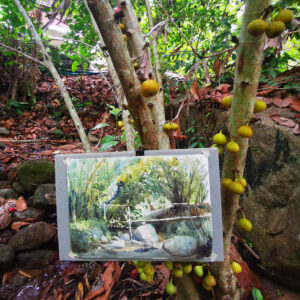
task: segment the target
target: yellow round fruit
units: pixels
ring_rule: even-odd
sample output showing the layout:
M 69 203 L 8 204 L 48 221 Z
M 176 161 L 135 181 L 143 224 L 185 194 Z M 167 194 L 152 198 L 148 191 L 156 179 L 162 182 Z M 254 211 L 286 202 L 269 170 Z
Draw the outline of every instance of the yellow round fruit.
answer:
M 135 70 L 139 69 L 139 65 L 140 66 L 138 62 L 135 62 L 134 65 L 133 65 Z
M 241 265 L 236 262 L 233 262 L 232 265 L 232 269 L 235 274 L 238 274 L 242 272 L 242 268 Z
M 171 280 L 166 287 L 166 289 L 165 289 L 167 293 L 167 294 L 171 295 L 175 294 L 177 290 L 175 286 L 173 285 L 172 280 Z
M 228 188 L 229 184 L 233 181 L 229 178 L 223 178 L 221 182 L 222 186 L 225 186 L 223 187 Z
M 212 290 L 212 286 L 207 285 L 203 280 L 202 282 L 202 286 L 205 290 L 210 291 Z
M 237 179 L 240 184 L 244 187 L 248 186 L 247 185 L 247 181 L 242 177 L 238 177 Z
M 281 10 L 277 15 L 276 14 L 275 21 L 280 21 L 284 23 L 287 23 L 291 21 L 294 17 L 293 12 L 291 10 L 287 9 L 285 9 Z
M 198 277 L 202 277 L 203 275 L 203 269 L 202 265 L 196 265 L 198 266 L 194 266 L 194 272 Z
M 157 82 L 153 80 L 147 80 L 143 82 L 140 89 L 141 94 L 145 97 L 151 97 L 157 94 L 159 90 L 159 86 Z
M 177 130 L 178 128 L 178 124 L 172 122 L 171 125 L 171 130 Z
M 153 267 L 151 263 L 147 263 L 144 267 L 143 270 L 145 274 L 149 276 L 153 276 L 155 272 L 155 268 Z
M 285 24 L 281 21 L 273 21 L 268 25 L 266 30 L 266 34 L 268 38 L 274 38 L 280 35 L 285 29 Z
M 221 102 L 221 105 L 226 107 L 230 108 L 232 103 L 232 96 L 227 96 L 223 98 Z
M 227 140 L 225 135 L 222 133 L 222 129 L 220 132 L 215 135 L 214 134 L 213 140 L 214 144 L 222 145 L 226 144 Z
M 223 147 L 219 145 L 215 144 L 214 144 L 210 147 L 213 148 L 214 147 L 218 149 L 218 154 L 221 155 L 223 154 Z
M 174 269 L 173 268 L 173 262 L 169 261 L 165 261 L 167 262 L 164 262 L 165 267 L 170 270 Z
M 124 34 L 122 35 L 125 42 L 127 42 L 127 36 L 128 35 Z
M 262 111 L 266 109 L 267 105 L 264 101 L 256 99 L 254 107 L 254 112 L 257 113 Z
M 134 120 L 132 119 L 130 119 L 130 123 L 133 124 L 134 124 Z
M 143 281 L 147 281 L 148 279 L 148 277 L 143 271 L 140 275 L 140 279 Z
M 241 126 L 238 130 L 237 132 L 239 136 L 246 138 L 250 138 L 253 134 L 253 132 L 251 128 L 248 124 Z
M 124 131 L 124 127 L 121 127 L 121 131 Z
M 193 268 L 192 264 L 190 263 L 185 263 L 183 266 L 183 272 L 186 274 L 192 273 L 191 272 Z
M 239 147 L 238 143 L 234 142 L 231 138 L 231 141 L 226 144 L 226 149 L 228 152 L 235 153 L 239 151 Z
M 170 131 L 172 129 L 171 122 L 169 122 L 165 124 L 164 123 L 163 127 L 165 130 Z
M 119 26 L 122 31 L 125 30 L 125 25 L 122 23 L 120 23 Z
M 254 20 L 248 24 L 247 29 L 248 33 L 254 36 L 258 36 L 262 34 L 266 31 L 267 25 L 267 24 L 264 20 L 258 19 L 256 19 Z
M 174 276 L 180 278 L 183 276 L 183 270 L 175 268 L 172 270 L 173 277 Z
M 120 128 L 122 128 L 124 126 L 122 121 L 118 121 L 118 123 L 117 123 Z
M 216 281 L 214 276 L 209 273 L 203 280 L 203 284 L 204 284 L 208 286 L 212 287 L 216 285 Z
M 240 219 L 239 219 L 237 224 L 240 229 L 248 232 L 252 230 L 252 224 L 249 220 L 244 217 Z
M 228 186 L 228 188 L 232 193 L 237 194 L 243 194 L 244 192 L 244 188 L 241 183 L 238 182 L 236 178 L 235 180 L 231 182 Z

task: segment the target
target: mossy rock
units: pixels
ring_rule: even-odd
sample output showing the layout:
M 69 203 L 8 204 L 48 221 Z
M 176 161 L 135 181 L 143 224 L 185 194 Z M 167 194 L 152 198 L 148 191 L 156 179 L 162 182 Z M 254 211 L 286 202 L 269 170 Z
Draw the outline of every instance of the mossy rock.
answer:
M 40 208 L 55 207 L 56 203 L 56 195 L 55 184 L 42 184 L 35 190 L 34 195 L 33 202 L 34 206 Z
M 55 183 L 55 171 L 54 164 L 48 160 L 42 159 L 44 160 L 35 160 L 27 161 L 23 163 L 17 167 L 17 171 L 20 183 L 22 184 L 28 194 L 33 194 L 37 187 L 42 184 L 49 183 Z

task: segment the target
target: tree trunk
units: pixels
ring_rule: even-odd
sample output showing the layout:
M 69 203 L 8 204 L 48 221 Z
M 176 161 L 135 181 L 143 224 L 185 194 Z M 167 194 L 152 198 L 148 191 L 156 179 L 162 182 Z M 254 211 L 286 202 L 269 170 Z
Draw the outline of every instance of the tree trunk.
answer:
M 63 82 L 53 63 L 52 62 L 51 58 L 48 54 L 39 36 L 36 31 L 34 26 L 31 20 L 24 9 L 19 0 L 13 0 L 19 11 L 25 20 L 31 33 L 31 34 L 43 56 L 44 62 L 45 67 L 50 71 L 56 82 L 58 86 L 63 97 L 72 119 L 75 125 L 81 140 L 84 148 L 86 152 L 90 152 L 90 145 L 81 122 L 75 109 L 71 99 Z
M 265 38 L 265 33 L 258 37 L 254 37 L 247 32 L 247 25 L 253 20 L 261 16 L 270 3 L 270 0 L 248 0 L 245 9 L 237 54 L 237 58 L 233 90 L 233 98 L 229 122 L 229 131 L 233 139 L 240 145 L 240 151 L 234 154 L 227 152 L 225 153 L 222 177 L 226 177 L 231 178 L 235 171 L 238 171 L 239 175 L 243 175 L 248 147 L 248 139 L 238 137 L 237 132 L 239 127 L 248 123 L 252 117 L 262 64 Z M 236 279 L 231 269 L 230 252 L 230 247 L 232 232 L 239 206 L 239 196 L 233 194 L 222 187 L 222 207 L 224 240 L 224 262 L 214 264 L 214 273 L 217 278 L 217 287 L 218 299 L 238 299 L 239 295 L 236 284 Z
M 120 106 L 123 104 L 128 105 L 128 102 L 125 96 L 121 85 L 119 79 L 115 70 L 112 62 L 110 56 L 104 56 L 105 59 L 115 88 L 117 101 Z M 130 120 L 130 114 L 128 110 L 123 109 L 122 116 L 122 120 L 124 124 L 124 128 L 126 139 L 126 145 L 127 151 L 134 151 L 135 149 L 135 139 L 133 127 L 130 123 L 129 118 Z M 87 0 L 84 0 L 84 4 L 90 15 L 93 26 L 96 32 L 98 33 L 101 45 L 104 46 L 104 42 L 96 22 L 91 12 L 87 3 Z
M 121 2 L 121 7 L 125 14 L 124 21 L 125 26 L 129 34 L 129 39 L 132 50 L 134 55 L 142 60 L 142 58 L 145 53 L 149 53 L 145 47 L 146 43 L 143 36 L 140 26 L 133 8 L 131 3 L 129 0 L 125 0 Z M 159 145 L 159 149 L 170 149 L 169 137 L 163 128 L 165 121 L 164 98 L 161 80 L 157 77 L 156 79 L 158 83 L 161 88 L 159 92 L 156 96 L 150 98 L 148 101 L 151 105 L 151 112 L 156 132 Z M 151 73 L 154 78 L 156 77 L 153 68 L 151 64 L 151 58 L 149 54 L 146 60 L 147 60 L 149 64 L 149 68 Z M 148 79 L 148 73 L 146 77 Z
M 88 0 L 87 3 L 100 31 L 107 50 L 110 55 L 113 64 L 125 94 L 128 103 L 128 107 L 138 131 L 144 148 L 147 149 L 158 149 L 158 143 L 150 112 L 147 105 L 146 101 L 140 93 L 140 84 L 132 64 L 119 26 L 114 17 L 112 9 L 109 3 L 104 0 Z

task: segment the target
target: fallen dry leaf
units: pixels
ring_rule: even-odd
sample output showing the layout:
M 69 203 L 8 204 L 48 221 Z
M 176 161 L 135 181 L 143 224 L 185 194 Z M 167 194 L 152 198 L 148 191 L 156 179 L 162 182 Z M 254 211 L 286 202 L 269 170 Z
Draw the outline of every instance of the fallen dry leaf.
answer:
M 297 99 L 293 100 L 293 102 L 288 106 L 290 107 L 294 110 L 298 111 L 299 113 L 300 111 L 300 100 L 298 99 Z
M 269 116 L 273 119 L 272 120 L 281 125 L 293 128 L 297 124 L 293 120 L 288 118 L 275 115 L 271 116 Z
M 27 208 L 27 206 L 26 202 L 22 196 L 20 196 L 17 201 L 16 204 L 16 210 L 20 212 L 26 210 Z
M 194 80 L 191 85 L 190 91 L 192 95 L 195 100 L 198 99 L 199 99 L 199 92 L 200 92 L 197 78 L 195 79 Z
M 272 102 L 277 106 L 283 108 L 281 107 L 286 107 L 290 105 L 294 100 L 294 99 L 290 94 L 286 97 L 285 98 L 281 98 L 281 96 L 282 95 L 278 94 L 276 96 L 272 98 Z
M 27 222 L 17 221 L 18 222 L 14 222 L 11 226 L 11 229 L 17 231 L 19 231 L 20 228 L 29 224 L 31 223 Z
M 11 220 L 10 216 L 8 211 L 4 211 L 1 213 L 0 211 L 0 230 L 4 229 L 6 227 L 10 224 Z
M 298 124 L 300 123 L 296 124 L 295 129 L 294 127 L 293 133 L 296 135 L 300 134 L 300 124 Z

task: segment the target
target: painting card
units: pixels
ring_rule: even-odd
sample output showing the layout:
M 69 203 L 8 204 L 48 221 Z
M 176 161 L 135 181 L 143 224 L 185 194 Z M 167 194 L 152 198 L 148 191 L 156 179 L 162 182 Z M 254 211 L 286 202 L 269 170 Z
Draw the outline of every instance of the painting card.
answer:
M 223 261 L 222 231 L 218 158 L 217 149 L 206 149 L 157 151 L 146 151 L 144 156 L 136 156 L 134 152 L 73 155 L 57 155 L 56 163 L 57 204 L 60 258 L 64 260 L 106 260 L 201 261 Z

